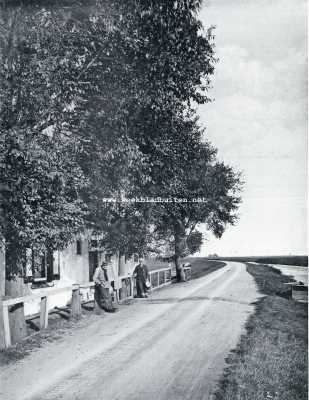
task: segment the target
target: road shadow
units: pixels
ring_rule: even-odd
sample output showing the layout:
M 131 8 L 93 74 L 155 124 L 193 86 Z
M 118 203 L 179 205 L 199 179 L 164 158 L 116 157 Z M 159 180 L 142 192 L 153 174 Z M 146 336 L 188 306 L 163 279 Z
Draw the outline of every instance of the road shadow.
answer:
M 160 299 L 142 299 L 140 300 L 144 300 L 143 303 L 147 303 L 151 305 L 154 304 L 171 304 L 175 303 L 192 302 L 212 301 L 213 302 L 223 302 L 239 304 L 244 305 L 248 305 L 252 304 L 244 301 L 240 301 L 235 299 L 220 297 L 197 296 L 190 296 L 192 297 L 181 298 L 177 298 L 173 297 Z

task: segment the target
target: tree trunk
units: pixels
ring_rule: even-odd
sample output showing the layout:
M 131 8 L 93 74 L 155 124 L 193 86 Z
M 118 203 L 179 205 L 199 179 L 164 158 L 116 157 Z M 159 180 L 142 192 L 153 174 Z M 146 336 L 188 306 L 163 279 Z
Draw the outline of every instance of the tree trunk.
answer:
M 30 292 L 22 277 L 22 272 L 23 270 L 20 259 L 20 248 L 14 240 L 7 240 L 5 249 L 6 267 L 5 295 L 14 298 L 24 296 L 30 294 Z M 27 329 L 24 312 L 24 304 L 16 304 L 16 305 L 9 307 L 9 322 L 11 334 L 11 343 L 13 344 L 21 340 L 27 336 Z
M 4 336 L 4 329 L 3 310 L 3 305 L 2 300 L 5 294 L 5 257 L 4 244 L 3 239 L 2 241 L 0 237 L 0 349 L 4 348 L 5 347 Z
M 9 310 L 9 319 L 11 335 L 11 344 L 17 343 L 27 336 L 27 329 L 25 317 L 24 312 L 24 304 L 17 304 L 10 307 Z M 21 277 L 15 275 L 14 279 L 6 280 L 6 295 L 12 297 L 19 297 L 28 294 L 27 289 Z
M 182 242 L 180 233 L 177 228 L 175 231 L 174 239 L 175 237 L 175 258 L 176 274 L 176 278 L 177 282 L 182 282 L 186 281 L 185 274 L 182 266 L 180 261 L 181 249 Z
M 182 266 L 180 262 L 180 258 L 175 255 L 176 274 L 177 283 L 178 282 L 185 282 L 186 280 L 184 271 Z

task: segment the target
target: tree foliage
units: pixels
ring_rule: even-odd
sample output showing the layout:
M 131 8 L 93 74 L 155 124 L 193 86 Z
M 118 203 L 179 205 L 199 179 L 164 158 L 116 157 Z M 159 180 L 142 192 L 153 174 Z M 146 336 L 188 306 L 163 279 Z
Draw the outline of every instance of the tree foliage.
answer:
M 107 248 L 122 253 L 143 252 L 164 240 L 173 246 L 177 265 L 181 256 L 198 250 L 202 237 L 196 229 L 203 222 L 216 236 L 221 236 L 227 224 L 234 224 L 239 203 L 240 177 L 232 169 L 216 159 L 216 151 L 204 138 L 193 105 L 209 102 L 210 78 L 214 71 L 215 57 L 211 29 L 204 31 L 198 16 L 201 0 L 133 0 L 41 1 L 3 2 L 0 20 L 0 176 L 3 193 L 1 199 L 1 231 L 8 244 L 20 250 L 20 257 L 26 247 L 64 247 L 77 232 L 88 227 L 101 234 Z M 156 203 L 141 204 L 137 203 L 106 202 L 107 197 L 120 200 L 124 196 L 128 198 L 143 196 L 187 199 L 187 202 Z M 204 202 L 192 202 L 201 196 Z
M 196 230 L 195 230 L 188 235 L 186 242 L 187 242 L 188 254 L 193 254 L 199 251 L 203 242 L 203 236 L 201 232 Z
M 155 172 L 153 179 L 156 183 L 151 189 L 156 190 L 164 190 L 165 196 L 176 199 L 172 202 L 158 204 L 155 211 L 156 231 L 158 237 L 167 237 L 174 252 L 176 264 L 180 269 L 179 258 L 188 254 L 188 245 L 187 240 L 200 224 L 205 224 L 208 230 L 212 232 L 218 237 L 222 235 L 227 224 L 234 224 L 238 218 L 236 213 L 240 203 L 241 177 L 232 168 L 217 160 L 216 151 L 208 142 L 202 140 L 204 132 L 199 126 L 198 120 L 191 115 L 187 118 L 180 118 L 174 121 L 173 126 L 175 133 L 164 148 L 164 152 L 158 151 L 157 159 L 161 162 L 160 171 Z
M 12 260 L 11 271 L 16 269 L 26 247 L 40 247 L 48 245 L 62 247 L 83 224 L 84 214 L 84 205 L 79 195 L 80 189 L 86 185 L 87 181 L 77 161 L 80 143 L 70 131 L 66 107 L 66 94 L 61 90 L 59 80 L 55 79 L 54 73 L 57 69 L 57 63 L 46 45 L 48 26 L 45 13 L 41 11 L 33 15 L 20 7 L 2 9 L 1 20 L 2 25 L 0 55 L 1 59 L 0 112 L 0 155 L 0 174 L 2 189 L 1 205 L 3 216 L 1 231 L 6 241 L 7 249 L 14 249 L 14 257 L 7 255 L 8 264 Z

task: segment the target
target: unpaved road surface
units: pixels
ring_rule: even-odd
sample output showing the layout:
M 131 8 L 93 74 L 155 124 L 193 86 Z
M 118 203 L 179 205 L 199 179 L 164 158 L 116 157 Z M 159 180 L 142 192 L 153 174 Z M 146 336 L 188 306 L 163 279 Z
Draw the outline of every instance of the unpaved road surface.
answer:
M 128 306 L 123 305 L 118 313 L 94 317 L 89 325 L 72 333 L 33 352 L 27 357 L 14 365 L 3 368 L 0 374 L 0 398 L 4 400 L 57 400 L 186 400 L 211 399 L 219 379 L 222 375 L 225 364 L 225 358 L 231 349 L 235 347 L 244 328 L 244 324 L 248 316 L 254 309 L 252 303 L 259 297 L 253 278 L 247 273 L 244 264 L 228 262 L 225 267 L 206 276 L 190 282 L 172 285 L 153 293 L 149 299 L 138 299 Z

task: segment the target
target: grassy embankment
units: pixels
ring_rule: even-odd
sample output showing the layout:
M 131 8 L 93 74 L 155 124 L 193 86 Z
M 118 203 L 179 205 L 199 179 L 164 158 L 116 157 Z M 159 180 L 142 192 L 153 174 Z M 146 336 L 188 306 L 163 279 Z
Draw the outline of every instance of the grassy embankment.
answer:
M 210 260 L 206 257 L 186 257 L 180 262 L 185 263 L 189 262 L 191 265 L 191 279 L 195 279 L 209 274 L 227 265 L 223 262 L 218 260 Z M 167 267 L 168 263 L 163 262 L 155 260 L 147 260 L 146 264 L 149 270 L 150 271 Z
M 190 262 L 191 266 L 191 279 L 195 279 L 209 274 L 225 266 L 226 265 L 223 261 L 210 260 L 206 258 L 197 258 L 191 257 L 184 260 L 186 262 Z
M 221 400 L 307 400 L 308 385 L 307 376 L 307 324 L 308 320 L 307 305 L 290 299 L 288 286 L 283 283 L 292 280 L 284 276 L 277 270 L 264 265 L 248 265 L 247 270 L 254 278 L 261 293 L 267 295 L 256 302 L 256 312 L 250 317 L 246 325 L 246 333 L 242 336 L 237 348 L 231 352 L 227 360 L 228 366 L 218 388 L 215 398 Z

